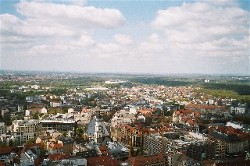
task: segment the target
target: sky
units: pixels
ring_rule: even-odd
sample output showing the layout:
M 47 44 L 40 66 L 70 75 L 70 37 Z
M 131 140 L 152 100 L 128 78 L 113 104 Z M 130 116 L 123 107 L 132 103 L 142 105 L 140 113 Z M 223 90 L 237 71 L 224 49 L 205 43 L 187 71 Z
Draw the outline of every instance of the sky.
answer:
M 92 72 L 103 73 L 134 73 L 157 74 L 181 73 L 220 74 L 238 74 L 250 75 L 250 0 L 187 0 L 183 1 L 177 0 L 88 0 L 0 0 L 0 70 L 43 71 L 81 72 L 86 73 Z

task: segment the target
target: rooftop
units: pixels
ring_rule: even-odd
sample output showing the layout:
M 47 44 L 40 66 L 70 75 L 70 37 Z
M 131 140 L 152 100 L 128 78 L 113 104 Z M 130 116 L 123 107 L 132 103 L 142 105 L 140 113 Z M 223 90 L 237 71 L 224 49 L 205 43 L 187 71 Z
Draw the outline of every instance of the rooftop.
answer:
M 162 154 L 156 154 L 158 155 L 144 156 L 140 156 L 132 157 L 128 159 L 129 163 L 134 166 L 143 166 L 148 165 L 152 164 L 151 165 L 164 162 L 164 159 Z

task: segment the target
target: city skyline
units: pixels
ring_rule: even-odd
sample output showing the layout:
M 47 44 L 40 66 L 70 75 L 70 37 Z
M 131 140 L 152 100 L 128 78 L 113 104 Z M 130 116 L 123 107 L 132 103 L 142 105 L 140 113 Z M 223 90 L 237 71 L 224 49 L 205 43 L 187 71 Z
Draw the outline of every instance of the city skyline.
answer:
M 226 0 L 222 1 L 209 1 L 205 0 L 199 1 L 119 1 L 84 1 L 80 0 L 66 1 L 54 1 L 50 0 L 40 1 L 12 1 L 2 0 L 0 10 L 0 19 L 1 23 L 0 30 L 1 41 L 0 52 L 0 69 L 5 70 L 59 71 L 79 72 L 120 73 L 154 73 L 158 74 L 175 73 L 231 74 L 250 74 L 250 52 L 249 29 L 250 23 L 249 1 Z

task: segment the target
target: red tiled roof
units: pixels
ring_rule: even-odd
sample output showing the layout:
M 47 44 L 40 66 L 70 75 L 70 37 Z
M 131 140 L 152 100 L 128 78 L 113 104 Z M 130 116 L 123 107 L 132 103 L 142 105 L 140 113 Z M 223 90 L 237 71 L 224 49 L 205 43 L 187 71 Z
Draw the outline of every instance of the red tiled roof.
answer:
M 199 118 L 201 114 L 199 112 L 190 110 L 179 110 L 175 111 L 174 115 L 177 116 L 183 117 L 184 118 L 192 116 L 192 117 Z
M 37 112 L 41 111 L 41 108 L 32 108 L 28 110 L 32 112 Z
M 90 166 L 102 165 L 103 166 L 118 166 L 120 165 L 120 161 L 119 161 L 115 159 L 111 158 L 111 156 L 101 156 L 97 157 L 92 157 L 87 159 L 87 165 Z
M 122 126 L 125 130 L 129 130 L 129 132 L 133 133 L 135 131 L 135 127 L 133 127 L 127 124 L 126 124 Z
M 182 117 L 181 120 L 181 121 L 185 123 L 191 118 L 186 117 Z
M 194 112 L 194 116 L 196 117 L 200 117 L 201 113 L 199 112 Z
M 217 163 L 216 162 L 215 166 L 246 166 L 250 165 L 250 160 L 234 160 L 232 161 L 223 162 Z
M 242 140 L 250 140 L 250 133 L 247 133 L 242 131 L 238 129 L 234 129 L 233 127 L 229 126 L 219 126 L 217 127 L 211 127 L 210 126 L 209 131 L 215 130 L 226 134 L 232 134 L 236 135 Z
M 101 151 L 107 151 L 107 147 L 104 145 L 102 146 L 100 146 L 99 149 Z
M 181 110 L 179 110 L 175 112 L 175 115 L 180 115 L 181 114 Z
M 26 151 L 31 148 L 37 146 L 41 148 L 44 146 L 40 143 L 33 143 L 31 144 L 26 144 L 24 147 L 25 152 Z
M 3 154 L 7 154 L 12 152 L 13 151 L 13 147 L 7 146 L 5 147 L 0 147 L 0 155 Z
M 48 156 L 49 160 L 58 160 L 67 159 L 71 156 L 67 154 L 52 154 Z
M 185 110 L 181 110 L 180 109 L 181 113 L 186 114 L 190 114 L 194 112 L 191 110 L 187 110 L 189 109 Z
M 192 119 L 190 119 L 186 122 L 191 126 L 193 126 L 198 123 L 194 120 Z
M 0 166 L 5 166 L 5 165 L 4 161 L 0 161 Z
M 132 157 L 128 159 L 129 163 L 133 166 L 143 166 L 147 165 L 160 163 L 164 162 L 164 159 L 162 154 L 156 154 L 158 155 L 146 156 L 140 156 Z
M 143 115 L 147 115 L 152 114 L 152 110 L 146 109 L 139 109 L 141 110 L 137 110 L 137 112 L 143 114 Z
M 191 114 L 195 111 L 189 110 L 182 110 L 184 109 L 175 111 L 175 115 L 179 115 L 183 116 L 189 114 Z
M 104 145 L 102 146 L 100 146 L 99 149 L 102 153 L 103 155 L 107 155 L 108 154 L 108 150 L 106 146 Z
M 59 149 L 63 147 L 63 144 L 57 143 L 53 143 L 53 142 L 49 144 L 49 148 L 50 147 L 53 149 Z
M 82 111 L 84 113 L 91 112 L 91 109 L 89 109 L 83 108 Z

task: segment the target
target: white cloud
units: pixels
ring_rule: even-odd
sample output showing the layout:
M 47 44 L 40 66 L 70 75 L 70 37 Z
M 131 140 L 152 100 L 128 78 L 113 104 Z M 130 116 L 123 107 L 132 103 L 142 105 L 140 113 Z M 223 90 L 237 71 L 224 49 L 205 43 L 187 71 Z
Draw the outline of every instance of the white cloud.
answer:
M 132 44 L 133 42 L 132 38 L 129 36 L 122 34 L 118 34 L 114 35 L 114 38 L 115 42 L 126 45 Z
M 111 59 L 115 57 L 124 58 L 125 60 L 126 56 L 129 56 L 129 52 L 133 50 L 129 49 L 131 46 L 126 47 L 122 44 L 116 43 L 98 43 L 95 48 L 92 49 L 90 53 L 93 57 L 95 56 L 103 58 L 107 58 Z M 112 62 L 111 60 L 110 63 Z
M 158 34 L 154 33 L 149 36 L 149 40 L 153 42 L 160 42 L 161 40 Z
M 47 25 L 46 23 L 59 24 L 66 25 L 70 27 L 87 28 L 100 28 L 98 27 L 113 28 L 119 26 L 123 24 L 125 19 L 119 10 L 113 9 L 106 9 L 98 8 L 91 6 L 84 6 L 84 7 L 73 5 L 56 4 L 50 3 L 27 2 L 21 2 L 16 5 L 17 11 L 18 12 L 23 15 L 30 18 L 34 18 L 39 21 L 41 21 Z
M 204 2 L 208 4 L 217 6 L 222 7 L 238 7 L 240 6 L 238 2 L 238 0 L 198 0 L 196 1 L 203 2 Z
M 72 4 L 74 5 L 81 6 L 85 6 L 87 4 L 87 0 L 72 0 Z
M 240 51 L 242 56 L 247 56 L 247 42 L 246 37 L 249 36 L 249 12 L 242 9 L 238 7 L 233 7 L 227 4 L 223 4 L 223 6 L 218 6 L 219 3 L 214 4 L 209 2 L 210 3 L 204 3 L 199 2 L 195 3 L 184 3 L 179 7 L 171 7 L 165 10 L 159 10 L 156 17 L 153 22 L 153 26 L 157 29 L 164 31 L 165 35 L 165 40 L 170 44 L 172 48 L 181 49 L 183 50 L 186 56 L 192 56 L 197 53 L 198 55 L 201 51 L 209 51 L 204 54 L 199 55 L 201 56 L 205 56 L 209 55 L 214 56 L 229 56 L 233 57 L 239 55 L 234 53 Z M 214 51 L 211 53 L 210 51 Z
M 17 12 L 23 15 L 22 19 L 21 19 L 14 15 L 8 14 L 3 14 L 0 16 L 1 20 L 1 35 L 8 40 L 15 38 L 14 36 L 30 37 L 34 39 L 38 37 L 40 41 L 48 37 L 52 38 L 63 37 L 76 37 L 87 34 L 90 35 L 95 29 L 102 28 L 115 28 L 121 26 L 125 20 L 123 16 L 119 10 L 113 9 L 106 9 L 84 6 L 69 5 L 48 3 L 42 2 L 30 2 L 24 1 L 17 4 L 16 5 Z
M 40 2 L 21 2 L 16 5 L 18 11 L 22 16 L 16 16 L 8 14 L 4 14 L 0 16 L 1 43 L 2 67 L 10 69 L 10 64 L 17 69 L 21 68 L 26 69 L 43 69 L 50 70 L 52 69 L 109 72 L 136 72 L 163 73 L 167 72 L 188 73 L 192 72 L 203 73 L 214 73 L 218 72 L 229 73 L 247 73 L 249 62 L 249 12 L 241 9 L 235 1 L 227 1 L 219 3 L 212 1 L 206 1 L 190 3 L 184 3 L 180 6 L 172 7 L 158 11 L 154 20 L 152 20 L 152 24 L 143 26 L 144 30 L 137 33 L 145 36 L 138 39 L 134 35 L 140 28 L 134 24 L 129 25 L 124 24 L 125 20 L 121 12 L 116 9 L 104 9 L 91 6 L 83 6 L 87 3 L 76 4 L 71 1 L 66 4 L 56 4 L 38 1 Z M 119 31 L 122 24 L 128 31 Z M 137 31 L 133 32 L 135 28 Z M 101 35 L 106 32 L 107 34 Z
M 94 45 L 95 41 L 92 37 L 94 30 L 100 28 L 115 28 L 121 26 L 125 20 L 121 12 L 115 9 L 105 9 L 80 5 L 76 5 L 54 4 L 47 1 L 44 2 L 40 1 L 36 2 L 20 1 L 16 6 L 17 12 L 23 15 L 22 17 L 18 18 L 17 16 L 9 14 L 4 14 L 0 15 L 0 20 L 1 50 L 4 51 L 10 48 L 17 50 L 23 50 L 23 46 L 26 45 L 26 53 L 22 52 L 26 55 L 45 55 L 49 56 L 56 52 L 58 55 L 71 54 L 79 54 L 73 49 L 82 50 Z M 72 3 L 84 1 L 77 1 L 72 1 Z M 17 53 L 21 55 L 20 51 Z M 65 50 L 64 47 L 69 49 Z
M 94 39 L 89 35 L 83 35 L 77 40 L 75 40 L 70 43 L 72 46 L 81 47 L 88 47 L 94 45 L 95 43 Z

